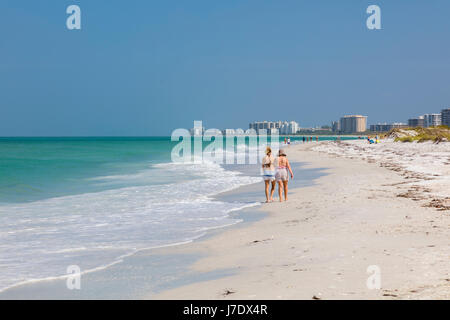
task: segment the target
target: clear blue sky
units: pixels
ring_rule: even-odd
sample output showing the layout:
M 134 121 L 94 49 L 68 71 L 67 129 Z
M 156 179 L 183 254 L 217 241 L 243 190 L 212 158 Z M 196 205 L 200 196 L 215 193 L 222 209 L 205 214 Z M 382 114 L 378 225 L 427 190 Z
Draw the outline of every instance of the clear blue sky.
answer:
M 369 123 L 401 121 L 427 112 L 437 112 L 450 105 L 450 0 L 425 1 L 403 0 L 388 1 L 334 0 L 195 0 L 191 1 L 107 0 L 1 0 L 0 5 L 0 136 L 141 135 L 169 135 L 174 128 L 191 128 L 194 120 L 202 120 L 207 128 L 246 128 L 251 120 L 297 120 L 302 127 L 327 124 L 345 114 L 363 114 L 369 116 Z M 80 5 L 82 12 L 82 31 L 66 30 L 66 7 L 72 4 Z M 382 30 L 371 31 L 366 28 L 366 7 L 371 4 L 380 5 L 382 12 Z

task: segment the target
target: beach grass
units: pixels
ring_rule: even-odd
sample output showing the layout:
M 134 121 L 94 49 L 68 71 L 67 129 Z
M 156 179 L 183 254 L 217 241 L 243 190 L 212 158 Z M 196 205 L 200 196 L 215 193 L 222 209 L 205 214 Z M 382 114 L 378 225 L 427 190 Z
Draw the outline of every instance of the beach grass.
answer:
M 416 141 L 419 142 L 432 141 L 436 143 L 447 141 L 450 141 L 450 127 L 442 125 L 441 126 L 425 128 L 419 127 L 400 129 L 394 129 L 389 132 L 386 136 L 393 137 L 395 142 L 412 142 Z

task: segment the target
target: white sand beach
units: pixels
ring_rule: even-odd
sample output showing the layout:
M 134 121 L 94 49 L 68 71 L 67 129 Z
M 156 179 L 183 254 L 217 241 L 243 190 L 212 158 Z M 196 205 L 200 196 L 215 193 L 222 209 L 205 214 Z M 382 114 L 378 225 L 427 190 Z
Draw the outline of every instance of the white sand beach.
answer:
M 326 168 L 327 175 L 317 179 L 316 185 L 291 191 L 288 202 L 264 204 L 260 209 L 269 213 L 268 217 L 244 227 L 230 229 L 189 246 L 189 251 L 207 254 L 190 267 L 196 271 L 206 272 L 230 269 L 238 270 L 234 275 L 204 282 L 198 282 L 166 291 L 148 298 L 155 299 L 450 299 L 450 143 L 397 143 L 387 140 L 375 145 L 360 140 L 340 143 L 324 142 L 291 146 L 287 150 L 290 161 L 305 162 L 312 168 Z M 369 289 L 366 283 L 370 275 L 367 271 L 369 266 L 376 266 L 380 269 L 381 289 Z M 263 199 L 263 186 L 261 182 L 261 196 Z

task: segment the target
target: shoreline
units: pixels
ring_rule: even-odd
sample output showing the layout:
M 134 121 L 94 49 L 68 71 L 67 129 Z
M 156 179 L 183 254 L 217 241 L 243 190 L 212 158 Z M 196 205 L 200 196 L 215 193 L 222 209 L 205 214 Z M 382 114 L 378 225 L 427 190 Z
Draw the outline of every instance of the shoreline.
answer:
M 134 274 L 123 274 L 123 277 L 141 277 L 142 279 L 151 278 L 153 282 L 160 278 L 172 278 L 166 283 L 158 284 L 156 292 L 162 291 L 168 288 L 177 287 L 177 281 L 182 284 L 229 275 L 233 270 L 221 270 L 208 273 L 192 273 L 188 271 L 188 266 L 207 253 L 196 250 L 196 245 L 213 237 L 227 230 L 244 227 L 263 218 L 267 214 L 256 209 L 261 205 L 253 206 L 249 205 L 261 200 L 260 183 L 248 184 L 229 191 L 225 191 L 211 197 L 217 201 L 246 203 L 250 206 L 236 210 L 232 210 L 228 214 L 234 223 L 206 230 L 204 235 L 186 242 L 166 245 L 159 247 L 141 249 L 126 255 L 108 265 L 97 268 L 93 270 L 83 271 L 82 276 L 83 283 L 81 292 L 67 290 L 65 283 L 67 279 L 65 275 L 53 278 L 32 280 L 15 285 L 0 292 L 0 299 L 35 299 L 39 298 L 50 299 L 102 299 L 106 298 L 121 299 L 135 299 L 146 295 L 151 286 L 141 295 L 130 295 L 126 292 L 135 290 L 121 291 L 120 285 L 111 285 L 118 288 L 113 295 L 102 293 L 98 294 L 98 289 L 92 291 L 91 283 L 100 283 L 96 286 L 109 286 L 108 281 L 114 281 L 115 277 L 125 269 L 140 269 L 148 264 L 154 267 L 147 270 L 147 274 L 142 273 Z M 167 274 L 160 274 L 155 269 L 168 269 Z M 314 176 L 316 172 L 312 172 L 306 176 Z M 306 184 L 314 183 L 306 179 Z M 250 173 L 242 171 L 245 176 Z
M 256 206 L 249 206 L 239 209 L 233 210 L 227 214 L 232 218 L 237 220 L 236 222 L 205 230 L 205 233 L 193 239 L 187 241 L 168 244 L 156 247 L 142 248 L 119 257 L 107 265 L 97 267 L 91 270 L 82 271 L 81 276 L 84 279 L 94 277 L 103 272 L 108 273 L 115 267 L 125 266 L 130 263 L 129 260 L 132 260 L 140 255 L 147 256 L 149 260 L 158 259 L 160 255 L 168 257 L 172 256 L 191 255 L 194 262 L 199 253 L 190 253 L 189 246 L 207 239 L 224 230 L 238 227 L 259 218 L 260 213 L 254 214 Z M 96 299 L 96 296 L 91 296 L 77 295 L 76 290 L 70 292 L 65 286 L 68 275 L 57 276 L 39 279 L 32 279 L 15 284 L 0 291 L 0 300 L 21 299 L 42 299 L 42 292 L 46 299 L 60 299 L 61 294 L 67 299 Z M 112 299 L 135 299 L 139 297 L 119 293 Z M 180 260 L 191 260 L 180 257 Z M 105 299 L 101 295 L 98 299 Z M 236 189 L 247 187 L 247 185 Z M 227 191 L 223 193 L 233 192 Z M 214 195 L 213 199 L 217 199 Z
M 146 296 L 151 299 L 388 299 L 450 299 L 450 293 L 448 228 L 450 217 L 433 208 L 421 206 L 409 198 L 398 196 L 398 185 L 405 184 L 406 177 L 398 174 L 374 161 L 324 152 L 313 151 L 317 146 L 332 147 L 337 143 L 321 143 L 294 145 L 287 150 L 290 161 L 308 162 L 307 168 L 325 168 L 326 175 L 318 178 L 313 186 L 291 190 L 289 202 L 265 204 L 258 210 L 268 212 L 267 217 L 243 228 L 227 230 L 198 244 L 205 256 L 192 265 L 191 269 L 196 272 L 210 272 L 217 270 L 234 268 L 238 273 L 222 278 L 195 283 L 162 292 L 155 296 Z M 374 266 L 380 270 L 381 289 L 371 289 L 366 285 Z M 359 148 L 364 142 L 354 142 Z
M 42 281 L 17 287 L 0 293 L 0 299 L 179 299 L 440 299 L 450 299 L 450 266 L 449 262 L 450 250 L 448 243 L 450 216 L 442 214 L 438 207 L 426 207 L 427 200 L 418 201 L 419 194 L 428 195 L 429 190 L 415 189 L 413 197 L 401 196 L 421 178 L 428 184 L 435 181 L 425 174 L 412 173 L 411 168 L 400 171 L 398 163 L 377 159 L 371 152 L 386 153 L 384 144 L 369 150 L 362 140 L 347 143 L 324 142 L 292 145 L 286 149 L 291 163 L 296 162 L 308 179 L 306 185 L 292 188 L 302 176 L 295 170 L 295 180 L 290 182 L 289 202 L 266 204 L 229 213 L 234 218 L 243 219 L 239 223 L 207 231 L 205 235 L 188 243 L 144 250 L 124 259 L 112 267 L 84 275 L 81 293 L 67 290 L 64 280 Z M 213 199 L 225 201 L 240 201 L 256 195 L 260 199 L 264 198 L 262 185 L 256 183 L 218 194 Z M 366 283 L 370 275 L 367 271 L 370 266 L 378 266 L 381 271 L 381 290 L 368 289 Z M 98 291 L 92 291 L 91 283 L 110 290 L 99 297 Z M 144 284 L 138 290 L 126 288 L 137 279 Z M 442 189 L 445 179 L 437 184 Z M 434 192 L 431 184 L 426 187 Z M 398 145 L 393 145 L 397 153 Z

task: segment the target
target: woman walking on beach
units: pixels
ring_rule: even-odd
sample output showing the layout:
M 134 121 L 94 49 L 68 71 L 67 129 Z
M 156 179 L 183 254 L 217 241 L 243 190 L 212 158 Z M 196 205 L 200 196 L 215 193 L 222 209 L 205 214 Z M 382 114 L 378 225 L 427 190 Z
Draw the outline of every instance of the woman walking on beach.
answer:
M 265 187 L 266 203 L 274 201 L 273 200 L 273 196 L 275 188 L 275 170 L 274 163 L 275 161 L 272 155 L 272 151 L 270 147 L 266 147 L 266 155 L 262 160 L 263 178 L 265 183 Z M 269 194 L 269 185 L 271 184 L 270 197 Z
M 276 179 L 278 183 L 279 189 L 278 188 L 280 202 L 282 202 L 282 188 L 284 191 L 285 201 L 289 200 L 288 199 L 288 187 L 289 173 L 291 177 L 292 180 L 294 176 L 288 159 L 283 149 L 279 149 L 279 155 L 276 160 L 277 164 L 277 170 L 275 176 Z

